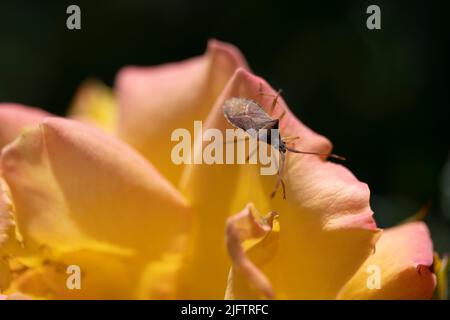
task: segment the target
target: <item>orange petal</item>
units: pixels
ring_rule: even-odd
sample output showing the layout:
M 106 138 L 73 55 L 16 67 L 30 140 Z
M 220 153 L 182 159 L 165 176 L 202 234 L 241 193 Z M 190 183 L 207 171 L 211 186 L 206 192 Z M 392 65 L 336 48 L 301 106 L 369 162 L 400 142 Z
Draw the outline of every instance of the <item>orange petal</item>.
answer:
M 3 150 L 1 160 L 4 177 L 10 188 L 16 211 L 16 221 L 19 229 L 26 242 L 32 242 L 56 251 L 69 251 L 85 248 L 100 250 L 116 250 L 137 251 L 143 256 L 154 257 L 171 247 L 171 243 L 188 227 L 190 209 L 183 197 L 151 166 L 136 152 L 120 141 L 98 130 L 75 121 L 58 118 L 48 118 L 37 127 L 25 133 L 17 140 Z
M 44 111 L 36 108 L 27 107 L 23 105 L 10 103 L 0 103 L 0 150 L 7 144 L 14 140 L 21 132 L 25 128 L 36 124 L 46 116 L 49 114 Z
M 272 201 L 269 197 L 276 181 L 276 176 L 263 176 L 259 174 L 259 167 L 254 165 L 188 165 L 183 175 L 182 189 L 196 210 L 197 217 L 191 257 L 185 268 L 185 278 L 189 280 L 180 291 L 185 292 L 187 287 L 198 286 L 198 291 L 212 293 L 220 287 L 219 281 L 226 281 L 228 262 L 223 249 L 223 241 L 218 234 L 229 215 L 251 202 L 262 212 L 277 211 L 280 215 L 280 246 L 274 261 L 279 265 L 266 275 L 271 281 L 277 297 L 291 299 L 334 298 L 340 289 L 373 251 L 379 232 L 373 219 L 369 203 L 369 190 L 367 185 L 357 180 L 349 170 L 342 166 L 312 155 L 289 154 L 285 170 L 285 178 L 287 190 L 287 199 L 283 200 L 280 194 Z M 260 83 L 265 93 L 274 95 L 275 91 L 262 79 L 240 68 L 235 74 L 218 99 L 203 128 L 216 128 L 222 131 L 230 127 L 223 115 L 222 105 L 229 97 L 243 97 L 257 99 Z M 286 114 L 281 123 L 281 136 L 299 136 L 301 143 L 295 147 L 301 150 L 327 153 L 331 150 L 330 142 L 301 123 L 289 110 L 284 101 L 280 98 L 272 117 L 277 117 L 286 110 Z M 264 109 L 268 112 L 273 98 L 264 96 L 261 103 Z
M 116 82 L 116 88 L 120 110 L 119 121 L 119 136 L 143 154 L 167 178 L 177 185 L 182 168 L 171 161 L 171 134 L 174 129 L 183 128 L 193 131 L 193 120 L 203 120 L 210 110 L 215 100 L 237 67 L 246 67 L 246 63 L 238 49 L 229 44 L 211 40 L 208 44 L 208 49 L 204 55 L 176 63 L 172 63 L 154 67 L 126 67 L 119 72 Z
M 367 259 L 360 269 L 346 285 L 338 297 L 341 299 L 431 299 L 436 283 L 436 277 L 431 268 L 433 264 L 433 247 L 427 226 L 422 222 L 413 222 L 385 230 L 377 244 L 375 254 Z M 374 280 L 376 275 L 380 275 L 379 287 Z

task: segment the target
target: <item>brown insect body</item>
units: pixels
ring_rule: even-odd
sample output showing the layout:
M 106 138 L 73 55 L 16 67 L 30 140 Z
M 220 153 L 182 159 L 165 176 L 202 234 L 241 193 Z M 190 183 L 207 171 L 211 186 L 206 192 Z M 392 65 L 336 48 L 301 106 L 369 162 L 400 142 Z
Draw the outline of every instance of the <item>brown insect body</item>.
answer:
M 266 129 L 264 140 L 266 143 L 271 144 L 271 138 L 270 134 L 272 129 L 279 129 L 279 123 L 284 114 L 278 119 L 274 119 L 266 113 L 260 105 L 256 101 L 244 98 L 239 98 L 235 97 L 226 100 L 223 106 L 224 115 L 227 120 L 233 127 L 242 129 L 248 133 L 255 139 L 262 140 L 260 134 L 259 135 L 261 129 Z M 345 160 L 344 158 L 333 154 L 325 154 L 313 152 L 309 152 L 301 151 L 288 147 L 278 132 L 277 146 L 272 145 L 279 150 L 281 159 L 278 174 L 278 179 L 271 196 L 273 198 L 280 184 L 283 186 L 283 198 L 285 198 L 285 186 L 282 177 L 285 160 L 285 155 L 287 151 L 304 154 L 321 155 L 336 158 L 341 160 Z M 278 95 L 275 98 L 271 110 L 275 106 Z
M 252 100 L 243 98 L 232 98 L 225 101 L 223 108 L 224 115 L 230 124 L 236 128 L 240 128 L 250 134 L 254 138 L 260 140 L 260 136 L 254 134 L 263 129 L 267 129 L 267 136 L 265 140 L 269 145 L 271 142 L 271 130 L 274 129 L 279 130 L 279 119 L 273 119 L 266 113 L 258 103 Z M 278 138 L 279 144 L 278 148 L 284 153 L 286 152 L 286 146 L 279 134 Z

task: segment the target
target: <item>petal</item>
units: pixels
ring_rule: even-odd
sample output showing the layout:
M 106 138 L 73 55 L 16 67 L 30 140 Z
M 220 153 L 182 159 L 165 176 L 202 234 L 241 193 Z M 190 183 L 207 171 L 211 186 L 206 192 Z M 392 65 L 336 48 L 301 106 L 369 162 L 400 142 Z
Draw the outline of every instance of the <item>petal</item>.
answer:
M 155 299 L 159 300 L 166 299 L 175 299 L 176 295 L 176 287 L 181 265 L 183 262 L 183 253 L 169 253 L 164 255 L 161 259 L 152 262 L 145 266 L 140 278 L 138 281 L 137 298 L 144 300 Z
M 368 258 L 358 271 L 343 289 L 339 296 L 340 299 L 431 299 L 436 283 L 436 278 L 434 274 L 430 269 L 433 263 L 433 247 L 427 226 L 422 222 L 413 222 L 385 230 L 377 244 L 375 254 Z M 371 277 L 375 276 L 375 270 L 374 265 L 381 276 L 381 280 L 379 288 L 370 285 Z
M 37 127 L 25 133 L 20 138 L 3 150 L 1 160 L 4 177 L 10 188 L 16 211 L 16 222 L 25 242 L 47 247 L 58 252 L 64 252 L 87 248 L 96 250 L 137 252 L 145 257 L 156 257 L 171 246 L 176 237 L 188 227 L 190 209 L 183 197 L 152 167 L 143 158 L 122 142 L 94 128 L 75 121 L 58 118 L 48 118 Z
M 1 253 L 4 248 L 10 240 L 14 237 L 15 227 L 14 219 L 12 214 L 13 210 L 13 205 L 10 198 L 9 193 L 7 189 L 7 186 L 3 179 L 0 176 L 0 256 L 1 258 Z
M 19 292 L 18 292 L 7 295 L 4 295 L 0 294 L 0 300 L 31 300 L 31 298 Z
M 134 299 L 135 295 L 134 286 L 136 282 L 136 277 L 138 273 L 134 268 L 134 264 L 132 260 L 113 254 L 87 250 L 80 250 L 60 255 L 57 261 L 45 260 L 41 265 L 31 268 L 22 270 L 14 276 L 9 292 L 21 292 L 36 299 Z M 74 286 L 77 280 L 74 278 L 79 276 L 79 287 Z
M 13 208 L 13 204 L 10 198 L 10 194 L 7 185 L 0 175 L 0 293 L 7 289 L 11 281 L 11 274 L 9 266 L 8 257 L 21 249 L 17 240 Z
M 434 263 L 433 265 L 437 280 L 436 287 L 433 297 L 433 299 L 442 300 L 448 300 L 449 296 L 448 294 L 449 286 L 448 278 L 449 268 L 449 258 L 448 254 L 444 254 L 441 258 L 436 252 L 434 258 Z
M 69 117 L 90 123 L 108 132 L 115 132 L 117 125 L 117 116 L 118 110 L 112 89 L 108 87 L 99 81 L 90 79 L 86 81 L 82 84 L 73 100 L 68 113 Z
M 11 272 L 10 272 L 8 264 L 4 257 L 1 257 L 0 260 L 0 292 L 2 292 L 7 288 L 9 287 L 11 280 Z
M 154 67 L 126 67 L 119 72 L 116 82 L 116 88 L 120 110 L 119 123 L 119 136 L 143 154 L 169 180 L 176 184 L 183 168 L 174 164 L 171 159 L 171 152 L 172 146 L 169 142 L 174 129 L 185 128 L 192 132 L 193 121 L 204 119 L 218 96 L 236 68 L 246 66 L 246 62 L 238 50 L 234 46 L 214 40 L 208 42 L 208 49 L 204 55 L 176 63 L 172 63 Z
M 260 291 L 265 298 L 273 298 L 274 294 L 272 286 L 270 282 L 264 274 L 246 255 L 243 242 L 246 240 L 261 238 L 272 232 L 273 222 L 277 214 L 273 212 L 263 219 L 254 215 L 255 209 L 253 205 L 248 205 L 245 209 L 227 220 L 226 235 L 226 243 L 233 265 L 229 275 L 227 290 L 225 296 L 226 299 L 246 299 L 255 298 Z M 244 285 L 248 283 L 254 285 L 256 290 Z M 268 239 L 263 239 L 259 242 L 268 242 Z
M 276 181 L 276 176 L 262 176 L 257 165 L 197 165 L 187 166 L 183 175 L 182 189 L 196 210 L 197 218 L 191 258 L 185 268 L 186 275 L 182 279 L 190 279 L 180 290 L 185 293 L 189 287 L 196 287 L 198 292 L 207 292 L 214 295 L 221 282 L 225 283 L 229 264 L 219 233 L 229 215 L 251 202 L 262 212 L 277 211 L 280 215 L 280 246 L 274 261 L 279 266 L 266 275 L 271 281 L 277 297 L 291 299 L 334 298 L 340 289 L 373 251 L 379 232 L 374 222 L 369 204 L 369 188 L 356 179 L 349 170 L 342 166 L 311 155 L 288 154 L 285 170 L 285 179 L 287 190 L 287 200 L 282 200 L 280 194 L 272 201 L 269 197 Z M 223 115 L 222 106 L 225 100 L 231 97 L 257 98 L 260 84 L 265 93 L 275 95 L 274 90 L 262 79 L 240 69 L 235 74 L 216 103 L 203 128 L 216 128 L 222 131 L 230 127 Z M 282 136 L 300 136 L 300 143 L 296 148 L 301 150 L 328 153 L 331 149 L 330 142 L 307 127 L 295 118 L 281 98 L 275 109 L 273 117 L 278 117 L 283 111 L 287 112 L 281 123 Z M 265 96 L 262 100 L 262 106 L 268 111 L 273 99 Z
M 0 103 L 0 150 L 6 145 L 15 139 L 21 132 L 25 128 L 36 124 L 48 115 L 45 111 L 35 108 L 24 106 L 19 104 L 7 103 Z

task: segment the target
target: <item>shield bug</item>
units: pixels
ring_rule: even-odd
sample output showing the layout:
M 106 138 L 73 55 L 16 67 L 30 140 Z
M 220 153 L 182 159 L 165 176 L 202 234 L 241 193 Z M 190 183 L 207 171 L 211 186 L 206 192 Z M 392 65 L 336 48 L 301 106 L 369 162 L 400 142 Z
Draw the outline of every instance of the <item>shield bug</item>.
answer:
M 260 130 L 265 129 L 266 135 L 269 135 L 274 128 L 278 134 L 277 145 L 272 146 L 278 149 L 280 156 L 280 160 L 277 177 L 277 181 L 271 196 L 272 199 L 275 195 L 277 190 L 281 184 L 283 192 L 283 197 L 285 200 L 285 185 L 282 178 L 286 155 L 287 151 L 295 153 L 330 157 L 341 160 L 345 160 L 345 158 L 331 153 L 321 153 L 297 150 L 288 146 L 288 142 L 299 138 L 297 137 L 286 137 L 282 138 L 279 133 L 279 124 L 285 114 L 285 110 L 279 118 L 273 118 L 267 113 L 264 110 L 259 103 L 253 100 L 245 98 L 234 97 L 225 101 L 223 107 L 223 112 L 226 119 L 233 127 L 241 129 L 249 133 L 252 138 L 262 140 Z M 275 95 L 270 110 L 272 114 L 281 91 L 278 91 L 277 95 Z M 271 145 L 272 138 L 268 136 L 263 140 L 267 143 Z M 266 95 L 261 92 L 261 85 L 259 95 Z

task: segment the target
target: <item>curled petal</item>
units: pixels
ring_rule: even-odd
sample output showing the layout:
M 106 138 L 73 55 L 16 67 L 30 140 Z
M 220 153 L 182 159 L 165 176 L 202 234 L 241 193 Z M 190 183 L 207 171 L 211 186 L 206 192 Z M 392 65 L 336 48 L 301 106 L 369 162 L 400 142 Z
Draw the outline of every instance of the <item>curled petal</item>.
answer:
M 152 167 L 144 159 L 125 144 L 101 131 L 75 121 L 56 118 L 48 118 L 37 127 L 23 134 L 20 138 L 3 150 L 1 160 L 4 177 L 10 188 L 16 211 L 16 222 L 25 242 L 63 252 L 87 248 L 96 250 L 137 252 L 147 257 L 154 257 L 170 247 L 175 238 L 188 227 L 190 209 L 184 198 Z
M 28 107 L 23 105 L 10 103 L 0 103 L 0 150 L 7 144 L 14 140 L 21 132 L 25 128 L 36 124 L 49 114 L 44 111 L 36 108 Z
M 262 221 L 257 221 L 257 217 L 252 212 L 254 209 L 253 205 L 248 205 L 244 210 L 228 219 L 226 226 L 226 244 L 233 266 L 230 271 L 225 299 L 239 299 L 244 298 L 244 294 L 242 288 L 239 284 L 247 282 L 253 285 L 258 293 L 267 298 L 274 298 L 274 293 L 270 282 L 264 274 L 247 256 L 244 249 L 243 244 L 245 240 L 261 238 L 272 231 L 273 221 L 277 214 L 272 212 L 264 219 L 258 218 Z M 244 281 L 240 277 L 246 278 Z M 252 291 L 249 287 L 247 290 Z
M 176 63 L 172 63 L 154 67 L 126 67 L 119 72 L 116 82 L 116 88 L 120 110 L 119 123 L 119 136 L 138 150 L 152 163 L 171 181 L 177 185 L 182 168 L 171 161 L 171 134 L 175 128 L 185 128 L 193 132 L 193 121 L 205 119 L 215 100 L 237 67 L 246 67 L 246 62 L 238 50 L 232 45 L 213 40 L 208 43 L 207 51 L 203 56 Z
M 413 222 L 385 230 L 377 244 L 375 254 L 369 257 L 340 293 L 338 298 L 343 299 L 431 299 L 436 283 L 436 277 L 431 268 L 433 264 L 433 247 L 427 226 L 422 222 Z M 377 275 L 381 278 L 376 279 Z

